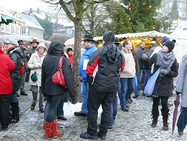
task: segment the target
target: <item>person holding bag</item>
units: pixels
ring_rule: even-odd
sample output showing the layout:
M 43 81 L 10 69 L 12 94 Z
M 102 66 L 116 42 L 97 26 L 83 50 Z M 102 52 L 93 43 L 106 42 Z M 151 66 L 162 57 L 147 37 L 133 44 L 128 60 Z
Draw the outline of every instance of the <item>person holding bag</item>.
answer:
M 169 112 L 168 103 L 168 99 L 171 95 L 172 97 L 173 83 L 173 77 L 176 77 L 178 74 L 178 64 L 174 54 L 173 51 L 172 51 L 175 45 L 175 41 L 167 41 L 161 50 L 156 54 L 155 54 L 150 58 L 149 63 L 150 65 L 154 64 L 154 69 L 153 74 L 159 69 L 160 69 L 160 73 L 157 78 L 156 81 L 154 89 L 152 95 L 153 99 L 152 114 L 152 118 L 153 118 L 151 126 L 154 128 L 157 124 L 159 113 L 158 107 L 160 99 L 161 101 L 162 108 L 161 111 L 163 119 L 163 130 L 168 130 L 168 120 Z
M 57 109 L 61 101 L 65 96 L 66 88 L 60 85 L 53 82 L 52 79 L 53 76 L 57 71 L 58 66 L 61 56 L 65 55 L 64 54 L 64 45 L 59 41 L 52 41 L 49 47 L 48 52 L 43 62 L 42 69 L 42 91 L 46 97 L 47 101 L 45 106 L 44 117 L 45 122 L 44 124 L 45 128 L 44 137 L 46 139 L 51 137 L 56 138 L 62 134 L 62 133 L 57 130 Z M 63 56 L 62 65 L 62 71 L 64 76 L 65 84 L 69 92 L 70 96 L 72 100 L 73 105 L 75 101 L 75 92 L 73 83 L 73 79 L 70 62 L 69 62 L 68 58 L 64 57 Z
M 44 111 L 43 100 L 43 95 L 41 91 L 41 74 L 42 64 L 45 57 L 47 53 L 47 48 L 44 43 L 40 43 L 37 47 L 35 53 L 32 54 L 30 59 L 28 63 L 28 67 L 31 69 L 30 73 L 30 77 L 29 82 L 31 86 L 32 95 L 33 97 L 33 101 L 31 106 L 31 110 L 34 110 L 35 108 L 35 106 L 37 102 L 38 91 L 40 93 L 39 102 L 39 108 L 41 113 L 45 112 Z

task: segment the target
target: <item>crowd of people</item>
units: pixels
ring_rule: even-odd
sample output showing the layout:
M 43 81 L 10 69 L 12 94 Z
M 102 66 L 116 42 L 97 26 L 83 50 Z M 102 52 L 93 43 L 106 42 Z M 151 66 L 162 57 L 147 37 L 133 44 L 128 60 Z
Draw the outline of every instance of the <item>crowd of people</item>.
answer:
M 145 48 L 145 43 L 143 40 L 136 51 L 133 42 L 126 40 L 121 44 L 119 38 L 115 37 L 114 33 L 110 31 L 103 34 L 103 47 L 99 49 L 96 48 L 95 41 L 91 35 L 85 35 L 82 40 L 85 47 L 85 51 L 81 55 L 78 78 L 81 84 L 82 107 L 79 111 L 74 113 L 75 116 L 87 117 L 88 126 L 86 131 L 79 136 L 84 139 L 93 139 L 100 138 L 106 140 L 107 130 L 113 128 L 117 114 L 118 106 L 118 98 L 121 111 L 128 112 L 130 104 L 128 104 L 133 102 L 132 95 L 134 93 L 133 99 L 141 95 L 145 96 L 144 90 L 148 80 L 155 72 L 160 71 L 156 81 L 152 94 L 153 103 L 152 106 L 152 120 L 151 127 L 156 127 L 158 122 L 159 110 L 158 106 L 160 102 L 162 107 L 161 112 L 163 119 L 163 130 L 168 130 L 168 122 L 169 112 L 168 101 L 169 97 L 173 95 L 174 86 L 173 85 L 173 78 L 178 76 L 176 87 L 176 95 L 182 94 L 182 109 L 177 124 L 179 134 L 183 136 L 183 131 L 187 123 L 186 86 L 187 81 L 186 74 L 187 56 L 184 55 L 179 72 L 179 65 L 173 52 L 176 40 L 170 40 L 167 36 L 162 37 L 161 45 L 157 46 L 157 41 L 151 41 L 150 48 Z M 10 123 L 19 123 L 19 103 L 18 98 L 20 95 L 25 96 L 29 95 L 24 90 L 24 82 L 28 81 L 31 87 L 33 100 L 30 108 L 34 111 L 39 94 L 39 111 L 44 114 L 44 138 L 56 138 L 62 135 L 62 132 L 58 131 L 57 126 L 57 119 L 65 120 L 63 104 L 71 98 L 71 102 L 75 104 L 75 91 L 73 85 L 73 77 L 72 73 L 73 59 L 74 52 L 72 48 L 65 49 L 64 43 L 55 40 L 50 43 L 49 47 L 44 44 L 34 39 L 28 47 L 23 40 L 16 41 L 10 40 L 4 42 L 0 42 L 0 72 L 0 118 L 2 130 L 7 130 Z M 57 84 L 52 81 L 52 77 L 57 71 L 59 61 L 63 55 L 61 72 L 62 71 L 64 75 L 64 79 L 66 87 Z M 100 124 L 97 124 L 98 110 L 102 105 L 102 111 Z M 44 107 L 44 98 L 46 102 Z M 97 127 L 100 130 L 97 132 Z M 19 89 L 20 94 L 17 93 Z

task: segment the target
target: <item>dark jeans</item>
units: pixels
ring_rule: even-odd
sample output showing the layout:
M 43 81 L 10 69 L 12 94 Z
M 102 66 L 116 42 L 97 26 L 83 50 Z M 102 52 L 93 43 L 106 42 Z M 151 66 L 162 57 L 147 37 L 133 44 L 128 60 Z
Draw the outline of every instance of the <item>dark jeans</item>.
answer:
M 181 113 L 178 119 L 177 126 L 179 131 L 183 131 L 185 129 L 187 122 L 187 108 L 183 107 L 182 106 Z
M 116 118 L 118 105 L 118 101 L 117 92 L 114 97 L 113 102 L 111 105 L 111 120 L 110 124 L 114 124 L 114 122 Z
M 54 120 L 56 119 L 57 113 L 57 109 L 62 99 L 63 95 L 61 94 L 57 95 L 48 95 L 46 96 L 47 100 L 45 107 L 44 116 L 44 120 L 50 123 Z
M 63 117 L 64 116 L 64 112 L 63 108 L 64 104 L 64 100 L 61 100 L 61 101 L 58 107 L 57 112 L 57 117 Z
M 2 129 L 6 129 L 8 126 L 9 118 L 10 106 L 11 94 L 5 94 L 7 95 L 1 94 L 0 95 L 0 119 L 2 127 Z
M 95 136 L 97 133 L 97 122 L 98 110 L 100 106 L 101 105 L 102 105 L 103 113 L 102 111 L 101 118 L 101 124 L 99 128 L 100 128 L 100 135 L 106 135 L 108 126 L 110 125 L 111 117 L 111 105 L 113 101 L 113 97 L 115 96 L 116 92 L 101 92 L 97 90 L 97 89 L 92 86 L 89 86 L 88 103 L 87 101 L 88 111 L 88 127 L 87 132 L 91 135 Z
M 162 110 L 164 111 L 168 111 L 168 98 L 170 97 L 166 97 L 163 96 L 159 97 L 155 97 L 157 98 L 153 97 L 153 105 L 152 110 L 156 112 L 157 110 L 158 112 L 158 108 L 160 99 L 161 99 Z

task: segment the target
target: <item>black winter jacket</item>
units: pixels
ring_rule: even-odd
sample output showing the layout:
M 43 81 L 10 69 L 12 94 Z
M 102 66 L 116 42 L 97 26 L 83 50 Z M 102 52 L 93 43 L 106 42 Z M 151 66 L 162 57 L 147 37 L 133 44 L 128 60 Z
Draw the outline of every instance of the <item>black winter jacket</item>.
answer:
M 101 48 L 93 53 L 88 63 L 86 71 L 87 75 L 87 80 L 89 84 L 94 86 L 98 91 L 105 92 L 116 92 L 117 90 L 118 79 L 120 70 L 120 68 L 122 72 L 124 68 L 124 60 L 123 56 L 120 51 L 115 44 L 109 43 L 107 44 L 106 44 Z
M 153 95 L 162 96 L 168 97 L 172 96 L 173 84 L 173 77 L 176 77 L 178 74 L 179 63 L 178 65 L 176 58 L 171 68 L 171 70 L 168 74 L 163 77 L 158 76 L 153 92 L 152 96 Z M 154 73 L 160 68 L 158 67 L 160 66 L 156 65 L 157 59 L 157 53 L 153 55 L 149 61 L 149 62 L 150 65 L 154 64 L 154 69 L 153 73 Z
M 16 67 L 11 73 L 12 89 L 12 93 L 16 93 L 20 88 L 20 84 L 21 76 L 19 72 L 20 66 L 23 59 L 23 53 L 19 47 L 13 47 L 15 48 L 11 48 L 8 50 L 8 54 L 13 62 L 14 62 Z
M 48 50 L 48 53 L 44 59 L 42 67 L 42 76 L 41 85 L 42 91 L 44 94 L 45 95 L 55 95 L 64 94 L 66 90 L 67 89 L 60 86 L 52 82 L 52 77 L 54 73 L 56 73 L 60 57 L 64 54 L 64 46 L 61 42 L 57 41 L 52 41 Z M 75 91 L 73 85 L 73 79 L 72 75 L 71 66 L 69 61 L 68 58 L 64 57 L 63 59 L 63 63 L 62 70 L 64 75 L 66 86 L 68 90 L 71 97 L 72 98 L 74 97 L 75 93 Z

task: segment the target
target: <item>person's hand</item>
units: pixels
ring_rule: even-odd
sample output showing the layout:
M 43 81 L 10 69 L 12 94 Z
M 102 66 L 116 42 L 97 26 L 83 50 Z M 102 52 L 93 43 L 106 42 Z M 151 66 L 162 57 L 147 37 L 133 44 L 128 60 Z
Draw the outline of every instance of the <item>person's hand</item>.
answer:
M 81 83 L 82 81 L 82 77 L 80 76 L 78 76 L 78 79 Z
M 148 58 L 148 56 L 144 53 L 142 53 L 142 58 L 143 60 L 147 60 Z
M 176 94 L 179 95 L 182 93 L 177 91 L 176 90 Z
M 169 71 L 165 69 L 162 69 L 161 68 L 160 73 L 165 75 L 169 73 Z

